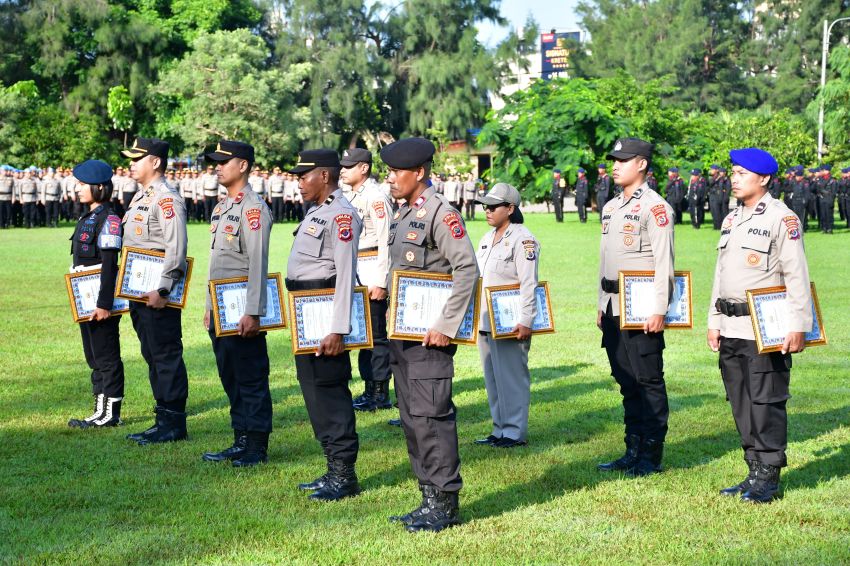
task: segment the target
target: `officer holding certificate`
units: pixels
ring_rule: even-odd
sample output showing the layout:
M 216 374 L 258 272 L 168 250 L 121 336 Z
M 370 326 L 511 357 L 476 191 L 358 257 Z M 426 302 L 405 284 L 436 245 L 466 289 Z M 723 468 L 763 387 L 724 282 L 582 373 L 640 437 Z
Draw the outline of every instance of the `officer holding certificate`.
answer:
M 130 312 L 134 328 L 139 338 L 142 354 L 149 367 L 149 377 L 155 402 L 155 424 L 145 431 L 126 436 L 142 445 L 187 439 L 185 406 L 188 395 L 188 379 L 183 357 L 182 332 L 182 309 L 166 308 L 167 298 L 176 282 L 184 276 L 187 268 L 186 255 L 187 244 L 186 221 L 186 210 L 183 198 L 165 182 L 163 175 L 166 169 L 169 147 L 167 142 L 153 138 L 137 138 L 132 147 L 121 153 L 131 159 L 131 175 L 141 186 L 132 199 L 124 216 L 124 245 L 148 250 L 165 252 L 162 273 L 158 286 L 141 296 L 147 302 L 130 301 Z
M 327 459 L 327 472 L 312 482 L 300 484 L 299 488 L 312 492 L 309 499 L 330 501 L 357 495 L 360 489 L 355 469 L 359 445 L 351 394 L 348 384 L 352 376 L 350 358 L 344 347 L 343 337 L 351 332 L 351 309 L 356 278 L 356 265 L 361 222 L 356 210 L 343 195 L 338 187 L 340 164 L 337 152 L 327 149 L 300 151 L 298 163 L 289 172 L 299 176 L 299 187 L 304 200 L 317 203 L 306 215 L 295 231 L 295 238 L 288 260 L 286 286 L 289 291 L 334 289 L 333 312 L 329 333 L 321 342 L 315 354 L 295 355 L 296 372 L 315 437 L 320 443 Z
M 72 272 L 100 268 L 100 286 L 95 309 L 90 320 L 79 323 L 86 361 L 91 370 L 92 389 L 95 398 L 93 414 L 83 419 L 72 419 L 67 423 L 70 427 L 82 429 L 119 426 L 124 389 L 124 368 L 120 351 L 120 315 L 111 315 L 118 267 L 118 257 L 122 243 L 120 218 L 115 215 L 109 203 L 113 189 L 111 180 L 112 170 L 108 164 L 98 160 L 88 160 L 74 167 L 74 176 L 78 181 L 78 193 L 80 202 L 89 209 L 79 220 L 71 240 L 71 251 L 73 258 Z
M 211 322 L 212 299 L 207 291 L 204 325 L 209 332 L 221 382 L 229 400 L 234 441 L 231 446 L 218 452 L 208 452 L 203 455 L 203 460 L 216 462 L 230 460 L 235 467 L 253 466 L 267 461 L 268 438 L 272 428 L 272 402 L 269 387 L 269 364 L 265 332 L 259 332 L 260 318 L 266 311 L 269 240 L 273 218 L 267 205 L 249 184 L 248 176 L 254 161 L 254 147 L 239 141 L 221 140 L 206 158 L 217 163 L 216 170 L 219 181 L 227 190 L 227 197 L 214 208 L 211 223 L 211 245 L 209 271 L 209 280 L 248 277 L 244 311 L 237 326 L 238 334 L 218 337 Z
M 523 216 L 519 209 L 520 194 L 512 185 L 498 182 L 486 195 L 476 200 L 484 206 L 487 221 L 493 228 L 482 237 L 477 251 L 478 265 L 483 277 L 482 287 L 519 284 L 521 310 L 514 331 L 517 337 L 495 339 L 491 331 L 488 307 L 485 300 L 481 307 L 478 344 L 493 425 L 493 431 L 488 437 L 474 441 L 479 444 L 503 448 L 510 448 L 527 444 L 528 417 L 530 398 L 530 375 L 528 367 L 528 355 L 531 339 L 531 328 L 537 310 L 535 292 L 538 282 L 539 243 L 523 224 Z
M 391 368 L 394 376 L 400 415 L 412 468 L 419 481 L 422 497 L 422 504 L 408 514 L 389 518 L 404 524 L 409 531 L 437 531 L 459 524 L 458 493 L 462 486 L 456 424 L 456 411 L 452 399 L 453 358 L 458 347 L 449 341 L 456 336 L 475 291 L 479 273 L 474 250 L 460 215 L 443 195 L 438 194 L 429 182 L 435 146 L 424 138 L 406 138 L 385 146 L 381 151 L 381 157 L 388 167 L 392 198 L 405 201 L 394 215 L 389 238 L 391 271 L 386 288 L 391 286 L 392 270 L 403 270 L 452 274 L 453 288 L 440 316 L 421 341 L 390 340 Z
M 626 138 L 617 141 L 608 157 L 615 160 L 613 175 L 615 182 L 624 188 L 623 193 L 603 207 L 599 291 L 597 325 L 603 332 L 602 344 L 608 355 L 612 375 L 619 385 L 623 398 L 626 452 L 622 458 L 597 466 L 604 471 L 623 471 L 635 477 L 660 472 L 669 411 L 663 368 L 664 320 L 671 300 L 674 280 L 673 211 L 669 204 L 645 184 L 645 175 L 652 158 L 653 144 L 637 138 Z M 652 314 L 641 330 L 619 329 L 619 273 L 623 270 L 654 271 L 654 289 Z
M 719 354 L 719 363 L 726 392 L 740 437 L 749 473 L 744 481 L 721 491 L 722 495 L 735 496 L 752 503 L 769 503 L 778 493 L 781 468 L 786 466 L 787 428 L 786 402 L 789 397 L 791 354 L 804 350 L 804 336 L 813 326 L 811 290 L 800 219 L 781 201 L 773 198 L 768 192 L 769 181 L 778 172 L 778 163 L 768 152 L 757 148 L 731 150 L 733 194 L 741 204 L 723 220 L 709 313 L 707 341 L 710 348 Z M 789 327 L 780 352 L 758 353 L 745 291 L 782 285 L 786 286 Z

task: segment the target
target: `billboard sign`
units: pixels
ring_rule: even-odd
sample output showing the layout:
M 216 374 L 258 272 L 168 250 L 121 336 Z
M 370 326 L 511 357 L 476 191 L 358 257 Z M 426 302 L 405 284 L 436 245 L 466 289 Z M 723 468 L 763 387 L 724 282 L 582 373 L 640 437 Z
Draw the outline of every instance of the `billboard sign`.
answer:
M 572 32 L 565 32 L 545 33 L 541 34 L 541 77 L 545 80 L 549 80 L 553 78 L 564 78 L 568 76 L 569 60 L 570 50 L 568 46 L 568 41 L 572 40 L 576 42 L 581 42 L 581 31 L 574 31 Z

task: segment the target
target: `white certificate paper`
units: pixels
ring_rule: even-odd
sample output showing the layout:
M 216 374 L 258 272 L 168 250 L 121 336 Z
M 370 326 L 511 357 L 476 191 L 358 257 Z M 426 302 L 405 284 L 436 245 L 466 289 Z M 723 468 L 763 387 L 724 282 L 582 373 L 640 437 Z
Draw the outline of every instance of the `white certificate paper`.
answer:
M 132 292 L 142 294 L 147 293 L 158 288 L 162 273 L 163 267 L 162 260 L 150 260 L 146 258 L 137 256 L 133 260 L 131 267 L 132 271 L 127 282 L 127 288 Z
M 247 296 L 247 288 L 228 289 L 222 292 L 223 303 L 225 307 L 223 315 L 225 325 L 238 324 L 245 311 L 246 300 Z
M 403 313 L 402 323 L 406 327 L 432 328 L 441 315 L 444 307 L 452 293 L 452 287 L 441 288 L 428 285 L 407 284 L 405 297 L 406 307 Z

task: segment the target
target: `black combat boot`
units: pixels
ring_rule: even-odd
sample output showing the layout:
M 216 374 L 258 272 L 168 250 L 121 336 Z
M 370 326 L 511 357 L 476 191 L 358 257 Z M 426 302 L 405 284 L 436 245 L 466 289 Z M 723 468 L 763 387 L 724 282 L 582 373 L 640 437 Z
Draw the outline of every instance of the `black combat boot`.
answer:
M 381 381 L 377 382 L 373 396 L 373 410 L 380 410 L 391 409 L 393 405 L 390 398 L 389 385 L 389 381 Z
M 641 477 L 662 471 L 661 463 L 663 455 L 663 441 L 650 439 L 642 441 L 640 445 L 638 460 L 634 467 L 626 471 L 626 473 L 635 477 Z
M 218 452 L 207 452 L 202 455 L 202 460 L 212 462 L 219 462 L 227 460 L 232 460 L 240 458 L 244 454 L 247 444 L 247 432 L 240 430 L 234 430 L 234 441 L 231 446 Z
M 102 393 L 94 396 L 94 409 L 93 414 L 83 419 L 70 419 L 68 422 L 68 426 L 74 428 L 84 428 L 88 426 L 88 423 L 92 422 L 100 418 L 104 410 L 106 396 Z
M 188 439 L 186 424 L 186 413 L 163 408 L 160 408 L 160 412 L 155 431 L 149 435 L 142 438 L 138 441 L 138 445 L 144 445 L 177 441 Z
M 426 498 L 421 513 L 413 522 L 405 527 L 408 532 L 415 532 L 424 531 L 437 532 L 460 524 L 458 496 L 458 492 L 444 492 L 433 488 L 432 496 Z
M 323 486 L 309 495 L 309 499 L 323 501 L 333 501 L 358 495 L 361 491 L 356 474 L 354 463 L 348 464 L 340 460 L 335 460 L 331 459 L 329 463 L 329 469 L 326 482 Z
M 756 462 L 754 478 L 750 487 L 741 494 L 741 500 L 753 503 L 770 503 L 777 497 L 779 489 L 780 474 L 781 468 L 759 462 Z
M 299 489 L 305 491 L 314 491 L 318 490 L 322 488 L 326 485 L 329 476 L 331 472 L 331 462 L 330 458 L 327 458 L 327 468 L 325 473 L 321 476 L 310 482 L 297 484 Z
M 754 479 L 757 462 L 754 460 L 745 459 L 749 469 L 748 476 L 739 484 L 720 490 L 719 494 L 726 496 L 737 496 L 744 492 L 751 487 Z
M 160 426 L 164 425 L 164 418 L 162 413 L 165 409 L 161 406 L 157 405 L 153 408 L 155 415 L 155 421 L 153 425 L 144 431 L 139 433 L 127 434 L 126 439 L 138 442 L 150 436 L 154 435 L 158 431 Z
M 434 498 L 435 487 L 421 484 L 419 484 L 419 488 L 422 495 L 422 500 L 419 506 L 408 513 L 403 515 L 395 515 L 388 518 L 390 522 L 399 522 L 405 525 L 409 525 L 417 521 L 421 514 L 423 514 L 426 507 L 426 501 L 430 498 Z
M 80 428 L 96 428 L 115 427 L 123 424 L 120 419 L 121 408 L 123 397 L 117 398 L 107 397 L 104 404 L 104 409 L 100 417 L 92 421 L 81 423 Z
M 239 458 L 232 461 L 233 467 L 252 467 L 268 461 L 267 451 L 268 445 L 269 433 L 263 432 L 254 432 L 250 431 L 246 433 L 247 441 L 244 452 Z
M 625 454 L 620 458 L 611 462 L 599 464 L 597 468 L 602 471 L 625 471 L 633 468 L 638 460 L 638 455 L 641 442 L 640 436 L 632 434 L 627 434 L 624 439 L 626 446 Z
M 375 382 L 371 380 L 364 380 L 364 393 L 353 399 L 353 407 L 358 410 L 370 410 L 362 408 L 369 406 L 372 402 L 372 398 Z

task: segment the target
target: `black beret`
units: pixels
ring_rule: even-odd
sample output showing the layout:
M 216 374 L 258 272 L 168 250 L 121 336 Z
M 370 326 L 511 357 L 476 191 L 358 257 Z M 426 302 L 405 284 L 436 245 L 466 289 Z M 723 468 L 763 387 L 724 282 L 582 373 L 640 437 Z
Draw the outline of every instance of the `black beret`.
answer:
M 132 147 L 121 152 L 122 155 L 133 160 L 140 159 L 148 155 L 156 156 L 167 161 L 170 147 L 168 142 L 154 138 L 146 138 L 138 137 L 134 142 Z
M 612 151 L 607 154 L 607 158 L 612 159 L 630 159 L 639 156 L 651 159 L 653 150 L 653 144 L 638 138 L 632 137 L 618 139 Z
M 383 148 L 380 153 L 381 159 L 390 167 L 396 169 L 411 169 L 422 165 L 431 161 L 436 150 L 434 144 L 430 141 L 423 138 L 416 137 L 402 139 L 388 145 Z
M 243 159 L 254 163 L 254 148 L 252 145 L 238 141 L 222 140 L 216 144 L 215 150 L 205 155 L 205 159 L 213 161 L 220 162 L 235 158 Z
M 296 174 L 302 174 L 318 167 L 340 168 L 340 164 L 339 157 L 336 151 L 328 149 L 313 149 L 299 152 L 299 156 L 298 163 L 292 168 L 288 170 L 289 173 Z
M 360 148 L 345 149 L 340 160 L 340 165 L 344 167 L 350 167 L 359 163 L 372 163 L 372 153 L 368 150 Z
M 73 169 L 73 176 L 80 182 L 91 185 L 101 185 L 111 181 L 113 171 L 111 167 L 103 161 L 97 160 L 88 160 L 76 165 Z

